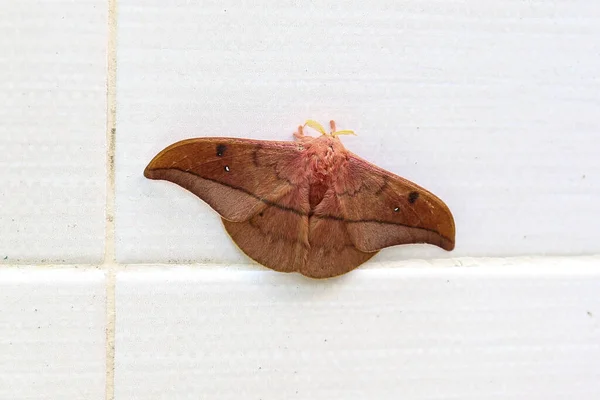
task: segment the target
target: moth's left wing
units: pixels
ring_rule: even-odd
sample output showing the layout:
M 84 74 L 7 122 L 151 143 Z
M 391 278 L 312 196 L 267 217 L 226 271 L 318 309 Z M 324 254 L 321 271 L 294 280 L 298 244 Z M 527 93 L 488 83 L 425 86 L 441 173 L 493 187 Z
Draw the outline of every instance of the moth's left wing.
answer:
M 304 265 L 308 248 L 308 217 L 310 209 L 308 181 L 305 176 L 307 168 L 301 155 L 302 147 L 299 143 L 226 138 L 198 138 L 175 143 L 158 154 L 145 169 L 145 176 L 152 179 L 161 179 L 173 182 L 192 192 L 206 202 L 222 216 L 224 226 L 234 241 L 249 257 L 274 270 L 289 272 L 299 270 Z

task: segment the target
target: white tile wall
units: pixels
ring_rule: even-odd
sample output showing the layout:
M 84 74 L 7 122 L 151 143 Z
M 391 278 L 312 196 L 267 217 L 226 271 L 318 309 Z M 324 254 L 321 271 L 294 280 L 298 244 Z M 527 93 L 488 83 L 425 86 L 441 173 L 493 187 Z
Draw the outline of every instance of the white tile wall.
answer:
M 181 189 L 168 183 L 148 181 L 142 175 L 143 168 L 158 151 L 176 140 L 200 136 L 230 136 L 285 140 L 305 118 L 337 119 L 341 128 L 354 128 L 360 136 L 342 138 L 348 148 L 390 170 L 418 182 L 442 197 L 454 212 L 457 225 L 457 248 L 452 254 L 427 246 L 397 248 L 384 251 L 375 261 L 472 255 L 577 254 L 600 252 L 596 238 L 600 221 L 600 161 L 597 150 L 600 139 L 600 85 L 597 72 L 600 66 L 600 6 L 589 0 L 541 2 L 497 1 L 438 2 L 434 1 L 331 1 L 303 3 L 275 0 L 253 2 L 122 1 L 119 7 L 117 178 L 117 258 L 124 262 L 247 262 L 231 243 L 211 209 Z
M 377 269 L 359 270 L 338 279 L 315 281 L 293 275 L 215 267 L 203 269 L 174 268 L 166 270 L 141 267 L 117 276 L 116 373 L 115 392 L 117 399 L 332 399 L 565 399 L 597 399 L 600 395 L 600 295 L 600 272 L 576 260 L 557 263 L 548 260 L 537 264 L 515 261 L 498 267 Z
M 22 400 L 29 399 L 104 399 L 105 385 L 106 322 L 105 285 L 104 272 L 71 268 L 58 270 L 29 267 L 24 269 L 10 268 L 0 269 L 0 399 Z
M 600 162 L 598 158 L 600 89 L 600 3 L 584 0 L 535 2 L 509 1 L 347 1 L 296 2 L 285 0 L 237 1 L 23 0 L 0 5 L 0 395 L 0 399 L 272 399 L 369 398 L 451 399 L 596 399 L 600 397 L 600 258 L 571 257 L 600 252 Z M 249 263 L 226 236 L 216 215 L 204 203 L 172 184 L 145 180 L 141 171 L 156 152 L 174 141 L 192 136 L 219 135 L 285 140 L 305 118 L 336 119 L 340 128 L 354 128 L 360 136 L 343 138 L 349 149 L 436 192 L 450 205 L 456 217 L 458 246 L 452 254 L 427 246 L 389 248 L 360 269 L 338 279 L 322 281 L 275 273 Z M 107 109 L 116 109 L 116 194 L 105 191 L 114 181 L 105 161 L 113 156 L 107 143 Z M 112 85 L 107 108 L 108 66 L 118 7 L 117 102 Z M 533 254 L 570 255 L 564 258 L 481 258 Z M 112 264 L 114 246 L 118 262 L 141 265 Z M 116 244 L 112 239 L 112 222 L 116 223 Z
M 0 263 L 67 263 L 74 262 L 97 263 L 103 259 L 104 241 L 106 182 L 106 68 L 107 18 L 106 2 L 101 0 L 67 1 L 43 1 L 21 0 L 16 2 L 4 2 L 0 16 L 0 188 Z

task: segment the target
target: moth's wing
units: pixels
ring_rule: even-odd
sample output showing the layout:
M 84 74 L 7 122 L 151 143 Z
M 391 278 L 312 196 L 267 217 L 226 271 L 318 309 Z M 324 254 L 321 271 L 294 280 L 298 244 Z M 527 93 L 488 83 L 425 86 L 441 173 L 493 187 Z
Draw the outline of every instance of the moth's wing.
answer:
M 147 178 L 168 180 L 188 189 L 206 202 L 221 215 L 226 230 L 241 250 L 254 260 L 274 270 L 289 272 L 299 270 L 305 262 L 308 245 L 309 186 L 305 174 L 307 170 L 299 145 L 292 142 L 278 142 L 223 138 L 202 138 L 183 141 L 169 146 L 155 157 L 145 170 Z
M 454 246 L 455 231 L 453 218 L 449 209 L 439 198 L 415 184 L 365 161 L 348 152 L 348 162 L 332 176 L 331 184 L 324 197 L 311 214 L 309 220 L 309 246 L 305 263 L 300 271 L 305 275 L 317 278 L 326 278 L 343 274 L 357 267 L 375 255 L 377 251 L 385 247 L 401 244 L 416 243 L 430 243 L 450 251 Z
M 219 213 L 224 219 L 235 222 L 246 221 L 266 208 L 269 204 L 273 204 L 293 190 L 300 183 L 293 171 L 296 166 L 300 152 L 298 145 L 291 142 L 259 141 L 246 139 L 224 138 L 198 138 L 181 141 L 169 146 L 156 155 L 146 168 L 144 174 L 147 178 L 167 180 L 177 184 L 197 195 Z M 301 211 L 308 213 L 307 209 Z
M 244 253 L 261 264 L 277 271 L 286 272 L 300 271 L 306 260 L 308 249 L 308 213 L 293 212 L 294 205 L 300 202 L 308 203 L 308 186 L 301 185 L 296 187 L 282 198 L 278 199 L 276 203 L 267 205 L 261 212 L 253 216 L 249 220 L 241 222 L 233 222 L 223 219 L 224 226 L 229 234 Z
M 438 246 L 446 250 L 453 250 L 455 243 L 455 226 L 453 217 L 449 209 L 442 200 L 423 188 L 405 179 L 393 174 L 349 153 L 347 165 L 338 174 L 333 186 L 335 197 L 331 201 L 336 202 L 339 208 L 335 213 L 325 217 L 342 219 L 352 242 L 358 250 L 365 252 L 373 252 L 389 246 L 413 243 L 426 243 Z
M 350 271 L 374 256 L 377 252 L 365 252 L 358 249 L 353 242 L 345 223 L 342 218 L 321 218 L 326 215 L 341 215 L 339 204 L 332 189 L 330 189 L 324 198 L 315 209 L 309 221 L 309 235 L 310 245 L 306 262 L 301 271 L 305 275 L 317 278 L 327 278 L 341 275 Z

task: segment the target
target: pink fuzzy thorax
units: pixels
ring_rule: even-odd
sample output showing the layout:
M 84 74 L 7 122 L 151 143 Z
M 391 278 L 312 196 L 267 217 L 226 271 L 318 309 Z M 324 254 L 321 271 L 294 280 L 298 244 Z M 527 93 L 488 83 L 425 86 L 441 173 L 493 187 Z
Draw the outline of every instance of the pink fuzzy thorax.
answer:
M 331 135 L 323 135 L 315 137 L 300 134 L 295 135 L 296 140 L 302 143 L 303 150 L 303 154 L 306 164 L 306 168 L 305 172 L 309 182 L 310 187 L 309 202 L 312 210 L 323 200 L 327 191 L 334 183 L 335 177 L 342 177 L 337 173 L 347 161 L 348 153 L 338 137 Z

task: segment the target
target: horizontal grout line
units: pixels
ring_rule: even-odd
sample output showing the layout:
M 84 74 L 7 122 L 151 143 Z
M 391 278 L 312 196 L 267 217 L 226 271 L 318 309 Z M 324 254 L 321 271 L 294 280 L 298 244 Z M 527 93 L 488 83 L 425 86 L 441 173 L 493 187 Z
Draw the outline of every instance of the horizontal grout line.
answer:
M 469 257 L 434 259 L 411 259 L 392 261 L 372 261 L 359 266 L 356 270 L 399 269 L 480 269 L 490 267 L 511 267 L 526 264 L 538 268 L 546 268 L 550 265 L 567 267 L 575 263 L 579 266 L 590 265 L 600 267 L 600 254 L 596 255 L 574 256 L 530 256 L 508 257 Z M 153 262 L 119 263 L 115 262 L 91 263 L 78 263 L 42 264 L 19 262 L 21 263 L 0 264 L 0 271 L 11 269 L 39 269 L 43 270 L 54 269 L 67 269 L 113 271 L 118 271 L 142 268 L 157 268 L 170 269 L 185 268 L 212 269 L 228 267 L 233 267 L 239 270 L 272 272 L 271 270 L 257 264 L 247 263 L 192 263 L 188 262 L 182 263 L 157 263 Z

